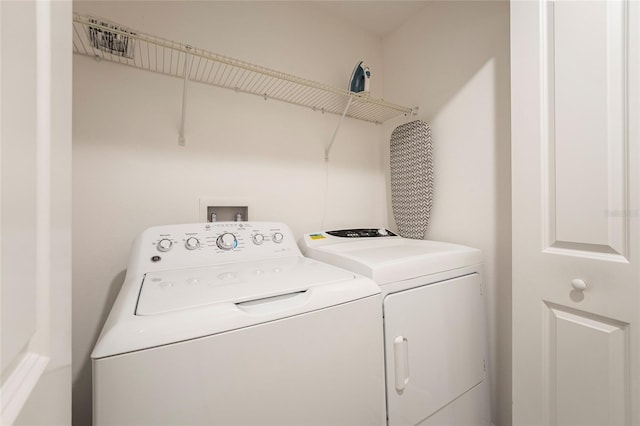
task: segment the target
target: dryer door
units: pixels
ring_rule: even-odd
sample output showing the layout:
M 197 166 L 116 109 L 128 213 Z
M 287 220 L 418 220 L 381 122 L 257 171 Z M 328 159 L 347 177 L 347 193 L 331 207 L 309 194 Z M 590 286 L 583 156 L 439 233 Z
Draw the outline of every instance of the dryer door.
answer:
M 389 425 L 415 425 L 423 421 L 482 382 L 485 377 L 484 355 L 485 351 L 482 300 L 479 274 L 465 276 L 388 295 L 384 300 L 387 395 Z

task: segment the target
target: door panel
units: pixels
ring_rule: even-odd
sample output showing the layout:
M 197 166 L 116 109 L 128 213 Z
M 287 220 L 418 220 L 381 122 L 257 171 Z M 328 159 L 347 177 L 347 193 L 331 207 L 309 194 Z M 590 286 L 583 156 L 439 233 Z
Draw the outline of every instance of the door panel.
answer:
M 2 33 L 13 37 L 1 37 L 3 61 L 0 88 L 3 99 L 20 99 L 10 105 L 3 103 L 1 136 L 2 144 L 1 183 L 2 205 L 1 215 L 2 239 L 2 265 L 1 280 L 2 284 L 1 335 L 12 337 L 3 339 L 0 356 L 3 373 L 25 351 L 36 330 L 36 260 L 36 203 L 37 199 L 36 176 L 36 106 L 36 43 L 35 2 L 8 2 L 3 4 L 1 27 Z M 23 58 L 21 66 L 9 66 L 10 61 Z
M 569 308 L 547 303 L 544 333 L 544 341 L 548 349 L 543 355 L 547 370 L 546 375 L 548 379 L 544 393 L 549 398 L 548 403 L 552 424 L 606 425 L 625 424 L 628 418 L 630 395 L 629 384 L 627 378 L 630 374 L 629 363 L 629 324 L 616 321 Z
M 627 2 L 551 2 L 542 4 L 541 58 L 543 82 L 540 95 L 542 103 L 543 148 L 546 152 L 542 165 L 545 175 L 548 230 L 548 246 L 597 253 L 615 253 L 623 256 L 627 253 L 628 230 L 627 221 L 623 213 L 628 203 L 626 163 L 628 123 L 625 119 L 627 110 L 625 97 L 628 90 L 626 76 L 629 71 L 627 53 L 625 49 L 628 12 Z
M 640 3 L 631 1 L 511 2 L 513 235 L 513 425 L 640 425 L 640 331 L 640 208 L 640 105 Z
M 388 414 L 390 425 L 416 425 L 485 379 L 484 361 L 482 299 L 478 273 L 467 276 L 391 294 L 384 299 L 384 316 Z

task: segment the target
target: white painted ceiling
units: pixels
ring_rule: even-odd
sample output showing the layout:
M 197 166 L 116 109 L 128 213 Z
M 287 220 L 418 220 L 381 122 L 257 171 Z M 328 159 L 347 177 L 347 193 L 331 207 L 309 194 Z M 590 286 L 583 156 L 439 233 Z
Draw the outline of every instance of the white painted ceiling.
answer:
M 412 15 L 427 5 L 428 1 L 409 1 L 397 0 L 393 1 L 385 0 L 378 1 L 356 0 L 350 1 L 312 1 L 306 2 L 316 8 L 345 21 L 352 25 L 360 28 L 379 38 L 383 38 L 405 23 Z

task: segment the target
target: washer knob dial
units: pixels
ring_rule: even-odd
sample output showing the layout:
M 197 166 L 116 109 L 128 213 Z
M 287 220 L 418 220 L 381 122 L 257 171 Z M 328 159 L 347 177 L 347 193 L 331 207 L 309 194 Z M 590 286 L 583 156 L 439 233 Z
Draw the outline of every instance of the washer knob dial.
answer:
M 157 242 L 157 249 L 161 252 L 165 252 L 169 251 L 172 247 L 172 243 L 173 244 L 171 240 L 167 238 L 164 238 Z
M 234 234 L 230 233 L 223 233 L 217 238 L 216 243 L 219 248 L 223 250 L 231 250 L 236 247 L 237 241 L 237 240 Z
M 279 232 L 275 232 L 272 236 L 272 240 L 276 243 L 281 243 L 283 239 L 283 234 Z
M 264 241 L 264 235 L 262 234 L 255 234 L 252 236 L 252 240 L 254 244 L 259 245 L 263 243 Z
M 193 250 L 197 249 L 200 245 L 200 241 L 197 238 L 193 237 L 189 237 L 185 242 L 185 247 L 189 250 Z

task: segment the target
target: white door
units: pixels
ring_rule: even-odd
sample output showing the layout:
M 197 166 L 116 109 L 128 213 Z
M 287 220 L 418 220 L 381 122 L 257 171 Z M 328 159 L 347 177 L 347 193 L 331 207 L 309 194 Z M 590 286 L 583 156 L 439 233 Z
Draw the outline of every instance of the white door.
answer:
M 70 241 L 71 55 L 71 1 L 0 1 L 0 170 L 1 176 L 0 199 L 0 340 L 0 425 L 34 424 L 61 425 L 70 424 L 71 369 L 70 348 L 71 342 Z
M 515 1 L 511 3 L 513 225 L 513 425 L 640 425 L 640 85 L 640 1 Z
M 466 276 L 391 294 L 384 298 L 385 355 L 387 386 L 388 424 L 394 426 L 418 425 L 462 395 L 485 380 L 484 337 L 482 299 L 479 274 L 471 274 Z M 440 417 L 434 424 L 482 425 L 489 424 L 488 413 L 484 410 L 488 405 L 481 395 L 480 402 L 456 407 L 453 422 L 446 422 Z

